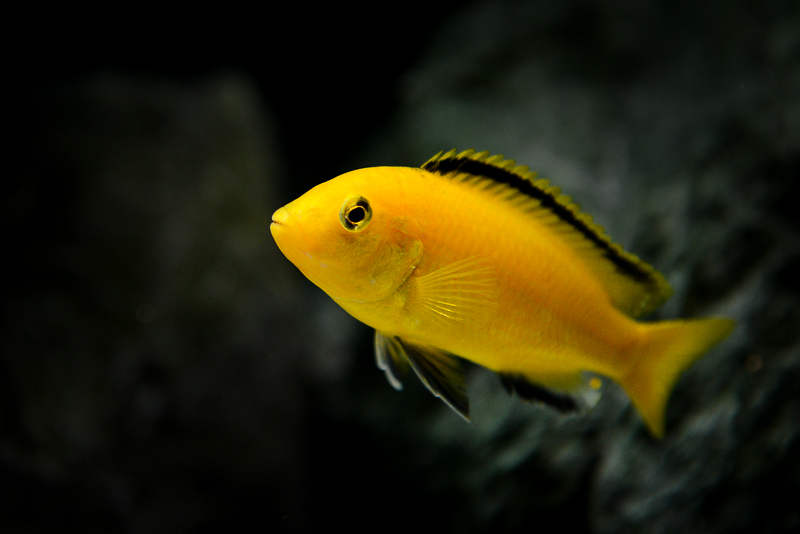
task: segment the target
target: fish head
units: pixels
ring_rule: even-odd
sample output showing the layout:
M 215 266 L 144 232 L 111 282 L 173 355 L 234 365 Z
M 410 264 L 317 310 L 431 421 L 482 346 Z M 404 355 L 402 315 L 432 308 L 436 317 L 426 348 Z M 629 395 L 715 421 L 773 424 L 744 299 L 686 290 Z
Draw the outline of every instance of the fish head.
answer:
M 402 212 L 403 195 L 390 171 L 390 167 L 352 171 L 319 185 L 275 212 L 272 219 L 271 232 L 280 250 L 305 276 L 334 299 L 357 302 L 376 302 L 390 297 L 410 275 L 422 256 L 422 243 L 409 232 L 408 218 Z

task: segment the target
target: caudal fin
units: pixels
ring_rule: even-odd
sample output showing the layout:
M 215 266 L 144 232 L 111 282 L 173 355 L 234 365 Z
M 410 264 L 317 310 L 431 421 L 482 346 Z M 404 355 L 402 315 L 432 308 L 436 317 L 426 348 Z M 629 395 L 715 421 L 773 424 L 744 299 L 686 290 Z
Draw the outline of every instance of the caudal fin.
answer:
M 670 394 L 680 375 L 684 371 L 695 361 L 730 334 L 736 324 L 732 321 L 724 318 L 704 318 L 706 319 L 666 321 L 646 326 L 646 338 L 637 357 L 638 361 L 628 374 L 618 380 L 628 393 L 634 405 L 643 417 L 651 434 L 658 438 L 663 436 L 666 407 Z

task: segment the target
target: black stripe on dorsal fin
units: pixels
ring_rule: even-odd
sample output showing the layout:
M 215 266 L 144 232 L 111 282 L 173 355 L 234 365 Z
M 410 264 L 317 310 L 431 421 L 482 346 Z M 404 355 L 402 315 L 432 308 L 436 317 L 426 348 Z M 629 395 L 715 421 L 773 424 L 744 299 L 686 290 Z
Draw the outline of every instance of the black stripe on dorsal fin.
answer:
M 621 246 L 611 241 L 602 227 L 594 223 L 590 215 L 583 213 L 570 197 L 561 194 L 561 190 L 544 179 L 536 179 L 536 173 L 530 171 L 527 166 L 516 166 L 515 160 L 506 160 L 500 155 L 491 156 L 489 152 L 465 151 L 461 153 L 453 150 L 446 153 L 439 153 L 422 166 L 424 170 L 443 177 L 464 180 L 470 177 L 502 184 L 535 201 L 535 208 L 528 211 L 537 212 L 545 210 L 557 217 L 559 227 L 568 227 L 567 234 L 573 234 L 580 240 L 588 240 L 593 246 L 593 252 L 579 252 L 607 289 L 615 306 L 630 315 L 637 316 L 651 312 L 662 304 L 671 295 L 671 289 L 663 276 L 636 256 L 623 250 Z

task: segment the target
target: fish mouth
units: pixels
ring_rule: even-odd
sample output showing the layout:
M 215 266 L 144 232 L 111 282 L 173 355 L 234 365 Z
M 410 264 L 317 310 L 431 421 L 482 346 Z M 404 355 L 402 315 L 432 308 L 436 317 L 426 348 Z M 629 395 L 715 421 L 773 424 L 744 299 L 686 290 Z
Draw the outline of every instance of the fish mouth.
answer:
M 277 245 L 288 259 L 297 265 L 298 254 L 308 256 L 307 250 L 309 241 L 301 225 L 297 225 L 298 221 L 286 207 L 283 207 L 274 212 L 270 226 L 270 232 Z
M 287 228 L 287 224 L 291 215 L 286 208 L 280 208 L 279 210 L 272 214 L 272 222 L 269 226 L 270 234 L 271 232 L 274 237 L 276 229 L 282 232 L 284 228 Z
M 272 214 L 272 218 L 271 227 L 280 226 L 284 226 L 286 222 L 290 215 L 289 211 L 285 208 L 281 208 Z

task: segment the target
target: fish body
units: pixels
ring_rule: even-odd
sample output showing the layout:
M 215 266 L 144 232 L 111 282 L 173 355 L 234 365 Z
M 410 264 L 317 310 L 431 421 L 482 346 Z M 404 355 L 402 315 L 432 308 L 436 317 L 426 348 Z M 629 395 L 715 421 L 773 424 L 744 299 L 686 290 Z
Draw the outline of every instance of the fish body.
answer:
M 350 314 L 376 330 L 376 358 L 392 384 L 399 389 L 404 372 L 411 366 L 429 389 L 467 419 L 469 406 L 459 357 L 499 373 L 508 390 L 570 412 L 590 403 L 599 380 L 587 378 L 589 373 L 608 377 L 623 385 L 654 436 L 663 436 L 666 401 L 680 373 L 732 331 L 733 322 L 722 318 L 644 323 L 634 319 L 660 306 L 672 292 L 662 274 L 612 242 L 597 224 L 557 188 L 510 160 L 484 153 L 451 151 L 434 157 L 420 168 L 380 167 L 352 171 L 318 186 L 274 214 L 271 231 L 280 249 L 307 277 Z

